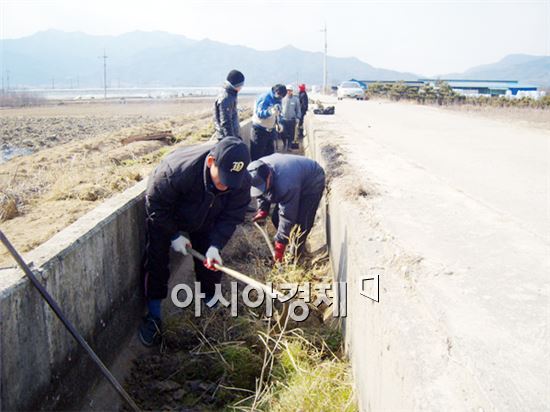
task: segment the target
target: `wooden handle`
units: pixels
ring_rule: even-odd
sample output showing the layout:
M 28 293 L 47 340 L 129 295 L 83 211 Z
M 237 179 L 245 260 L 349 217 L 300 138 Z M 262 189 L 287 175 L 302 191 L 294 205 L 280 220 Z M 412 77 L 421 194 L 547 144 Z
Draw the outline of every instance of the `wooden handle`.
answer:
M 229 268 L 217 263 L 213 263 L 215 268 L 240 281 L 256 288 L 261 289 L 270 297 L 273 299 L 278 299 L 285 295 L 275 289 L 271 289 L 266 285 L 239 272 L 233 269 Z M 206 262 L 206 257 L 192 248 L 187 248 L 188 252 L 194 257 L 202 262 Z

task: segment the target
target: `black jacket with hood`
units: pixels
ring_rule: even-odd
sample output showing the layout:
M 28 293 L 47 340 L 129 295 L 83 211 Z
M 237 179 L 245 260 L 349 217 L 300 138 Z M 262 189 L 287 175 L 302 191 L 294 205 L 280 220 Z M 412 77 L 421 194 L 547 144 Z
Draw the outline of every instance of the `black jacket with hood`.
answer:
M 210 176 L 210 169 L 206 167 L 206 159 L 214 145 L 209 144 L 178 149 L 166 157 L 150 176 L 146 192 L 146 206 L 147 218 L 153 230 L 158 230 L 172 238 L 180 232 L 208 232 L 212 246 L 222 249 L 231 237 L 237 225 L 243 223 L 247 207 L 250 201 L 250 175 L 246 173 L 241 187 L 237 189 L 229 189 L 223 192 L 216 190 Z
M 225 137 L 232 136 L 242 138 L 240 134 L 240 127 L 237 106 L 237 92 L 231 85 L 227 84 L 226 85 L 223 92 L 216 100 L 214 106 L 214 120 L 216 133 L 216 137 L 220 140 Z

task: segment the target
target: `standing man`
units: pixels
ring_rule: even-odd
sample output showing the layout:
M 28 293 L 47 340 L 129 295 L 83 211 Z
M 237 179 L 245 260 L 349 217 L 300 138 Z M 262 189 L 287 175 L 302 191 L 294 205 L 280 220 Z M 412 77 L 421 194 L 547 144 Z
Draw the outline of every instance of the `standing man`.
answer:
M 272 87 L 271 91 L 265 93 L 259 96 L 256 101 L 252 122 L 252 129 L 253 131 L 251 141 L 251 160 L 256 160 L 264 156 L 274 153 L 274 145 L 279 125 L 279 119 L 281 111 L 281 105 L 282 99 L 286 96 L 287 92 L 286 87 L 280 83 Z
M 299 97 L 301 113 L 299 124 L 299 128 L 300 138 L 304 138 L 303 129 L 303 121 L 306 114 L 308 110 L 308 106 L 309 100 L 306 90 L 306 85 L 304 84 L 300 84 L 299 87 Z
M 293 86 L 289 84 L 286 86 L 287 94 L 282 101 L 282 113 L 283 137 L 284 151 L 288 151 L 290 149 L 290 145 L 294 138 L 297 120 L 298 122 L 301 117 L 300 101 L 297 97 L 293 95 Z
M 240 131 L 239 118 L 237 108 L 237 95 L 244 84 L 245 78 L 243 74 L 237 70 L 231 70 L 227 76 L 224 86 L 224 90 L 217 98 L 214 105 L 214 119 L 216 135 L 217 139 L 220 140 L 228 136 L 233 136 L 241 138 Z
M 297 225 L 300 229 L 296 255 L 300 256 L 304 249 L 306 240 L 314 222 L 317 209 L 325 187 L 325 174 L 323 168 L 314 160 L 298 155 L 276 153 L 250 163 L 248 167 L 252 180 L 251 195 L 258 198 L 258 210 L 252 221 L 264 221 L 269 214 L 271 203 L 276 204 L 272 214 L 272 220 L 277 230 L 275 237 L 275 261 L 282 261 L 292 229 Z
M 243 222 L 250 199 L 250 177 L 246 169 L 250 161 L 250 157 L 247 146 L 237 137 L 226 137 L 214 145 L 210 144 L 181 148 L 168 155 L 154 171 L 149 179 L 145 197 L 147 236 L 145 271 L 145 295 L 147 299 L 148 312 L 140 328 L 139 335 L 143 345 L 152 346 L 159 343 L 162 331 L 161 312 L 161 300 L 166 298 L 169 278 L 169 254 L 170 248 L 187 256 L 187 247 L 192 247 L 207 257 L 205 262 L 194 261 L 196 277 L 199 282 L 207 304 L 214 294 L 216 285 L 221 279 L 221 273 L 215 271 L 214 263 L 222 263 L 220 252 L 232 235 L 237 225 Z

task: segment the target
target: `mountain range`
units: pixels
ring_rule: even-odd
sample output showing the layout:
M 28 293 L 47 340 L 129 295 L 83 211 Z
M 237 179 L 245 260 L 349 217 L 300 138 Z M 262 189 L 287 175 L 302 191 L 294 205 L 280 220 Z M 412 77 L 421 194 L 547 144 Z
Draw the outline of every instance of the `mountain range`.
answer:
M 513 54 L 507 56 L 495 63 L 476 66 L 467 70 L 462 73 L 454 73 L 440 76 L 441 78 L 458 79 L 456 78 L 471 79 L 518 80 L 524 83 L 529 83 L 541 86 L 550 86 L 550 56 L 537 56 L 522 54 Z
M 149 32 L 137 31 L 115 36 L 98 36 L 75 32 L 48 30 L 18 39 L 3 39 L 0 44 L 0 64 L 3 81 L 7 82 L 8 72 L 10 88 L 33 87 L 103 87 L 103 53 L 107 55 L 107 75 L 109 87 L 148 87 L 219 86 L 230 69 L 237 68 L 245 73 L 247 86 L 266 86 L 277 82 L 286 83 L 299 81 L 310 84 L 322 84 L 323 53 L 300 50 L 292 46 L 270 51 L 259 51 L 248 47 L 225 44 L 207 39 L 195 40 L 179 35 L 159 31 Z M 508 78 L 540 84 L 550 84 L 550 57 L 511 55 L 495 64 L 475 67 L 462 74 L 450 74 L 441 77 L 456 78 Z M 414 80 L 420 77 L 416 74 L 376 68 L 354 57 L 340 58 L 328 56 L 329 83 L 335 84 L 351 78 L 376 80 Z

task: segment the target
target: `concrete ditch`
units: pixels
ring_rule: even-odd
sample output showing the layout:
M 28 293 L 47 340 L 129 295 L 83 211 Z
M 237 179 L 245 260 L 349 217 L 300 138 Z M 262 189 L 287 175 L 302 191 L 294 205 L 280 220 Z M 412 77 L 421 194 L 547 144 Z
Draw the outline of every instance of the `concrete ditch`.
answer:
M 310 117 L 307 123 L 306 154 L 324 165 L 332 185 L 320 214 L 325 226 L 335 280 L 347 283 L 347 317 L 342 321 L 346 347 L 352 366 L 360 410 L 469 409 L 493 409 L 491 400 L 472 376 L 455 358 L 453 342 L 418 291 L 415 276 L 430 270 L 420 257 L 408 254 L 379 221 L 376 212 L 377 198 L 381 188 L 369 180 L 356 175 L 347 158 L 345 137 L 328 128 L 321 118 Z M 26 256 L 27 262 L 32 262 L 50 292 L 107 364 L 113 361 L 121 345 L 133 334 L 142 309 L 139 286 L 140 260 L 143 250 L 143 195 L 145 181 L 109 200 Z M 0 410 L 70 409 L 81 402 L 83 395 L 99 380 L 95 369 L 18 270 L 1 270 L 0 278 Z M 250 130 L 250 123 L 243 123 L 246 137 Z

